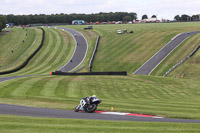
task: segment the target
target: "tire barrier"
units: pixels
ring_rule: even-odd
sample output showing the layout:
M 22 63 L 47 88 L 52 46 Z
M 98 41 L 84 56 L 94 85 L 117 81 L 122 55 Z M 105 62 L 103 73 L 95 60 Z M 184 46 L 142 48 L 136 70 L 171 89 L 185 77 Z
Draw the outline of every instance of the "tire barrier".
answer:
M 25 62 L 16 68 L 8 71 L 0 72 L 0 75 L 8 74 L 16 72 L 20 70 L 26 66 L 30 61 L 39 51 L 43 46 L 44 44 L 45 36 L 45 32 L 43 28 L 40 28 L 43 32 L 42 40 L 40 46 L 35 50 L 33 54 L 32 54 L 27 58 Z
M 95 56 L 97 52 L 98 47 L 100 39 L 100 36 L 98 36 L 97 39 L 94 51 L 93 52 L 91 59 L 89 63 L 89 72 L 92 72 L 92 65 L 94 61 Z
M 51 72 L 50 75 L 59 75 L 70 76 L 74 76 L 89 75 L 118 75 L 127 76 L 127 72 L 126 71 L 120 72 L 90 72 L 76 73 L 70 73 L 59 71 L 55 71 L 57 72 Z
M 175 65 L 170 69 L 168 69 L 170 70 L 166 72 L 163 76 L 164 77 L 166 77 L 169 73 L 182 64 L 187 60 L 193 56 L 193 54 L 194 56 L 196 52 L 200 49 L 200 44 L 191 54 L 181 61 Z

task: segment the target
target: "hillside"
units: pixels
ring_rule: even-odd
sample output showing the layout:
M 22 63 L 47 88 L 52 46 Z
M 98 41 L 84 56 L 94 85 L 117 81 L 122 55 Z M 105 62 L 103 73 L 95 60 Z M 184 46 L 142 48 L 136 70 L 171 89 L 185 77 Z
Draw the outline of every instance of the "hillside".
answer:
M 95 94 L 104 101 L 99 107 L 100 110 L 109 110 L 113 106 L 115 111 L 139 113 L 158 115 L 171 118 L 200 119 L 199 106 L 200 95 L 199 94 L 200 84 L 198 78 L 194 79 L 182 79 L 169 77 L 165 78 L 158 76 L 139 76 L 131 74 L 135 70 L 177 34 L 182 32 L 200 30 L 198 27 L 198 23 L 175 23 L 171 24 L 150 24 L 128 25 L 95 25 L 94 30 L 88 31 L 83 30 L 83 26 L 65 26 L 70 28 L 77 29 L 84 34 L 89 44 L 90 50 L 87 55 L 86 60 L 83 64 L 88 66 L 88 62 L 91 56 L 98 33 L 102 37 L 94 64 L 94 71 L 120 71 L 125 70 L 129 72 L 128 76 L 49 76 L 39 76 L 16 79 L 1 83 L 0 90 L 0 102 L 5 103 L 29 106 L 64 109 L 72 110 L 82 97 L 89 96 Z M 15 75 L 45 74 L 56 70 L 66 63 L 72 55 L 75 47 L 75 42 L 70 34 L 57 29 L 45 28 L 46 34 L 46 38 L 44 47 L 41 50 L 33 59 L 26 68 L 8 76 Z M 198 43 L 199 35 L 195 35 L 186 40 L 172 55 L 168 57 L 166 64 L 172 64 L 192 51 Z M 117 29 L 123 29 L 134 30 L 134 34 L 125 34 L 117 35 L 116 33 Z M 161 64 L 158 68 L 158 75 L 168 67 Z M 187 48 L 192 42 L 191 49 Z M 198 59 L 199 55 L 197 54 L 194 58 Z M 86 67 L 83 71 L 88 71 Z
M 58 29 L 56 29 L 44 28 L 45 32 L 46 32 L 45 36 L 45 40 L 44 45 L 42 48 L 36 55 L 29 63 L 26 67 L 19 71 L 12 74 L 7 75 L 3 75 L 5 78 L 5 76 L 18 75 L 16 76 L 22 75 L 41 74 L 48 74 L 53 71 L 55 71 L 62 67 L 62 66 L 68 62 L 72 55 L 75 48 L 75 43 L 71 35 Z M 41 35 L 40 38 L 42 37 Z
M 200 84 L 198 80 L 187 80 L 181 79 L 167 78 L 148 76 L 79 76 L 72 76 L 68 77 L 64 76 L 39 76 L 35 77 L 22 78 L 13 80 L 1 83 L 0 90 L 0 99 L 1 103 L 7 103 L 31 106 L 72 110 L 82 97 L 89 96 L 95 94 L 102 99 L 103 103 L 99 106 L 99 110 L 109 110 L 113 106 L 115 111 L 141 113 L 159 115 L 167 117 L 176 118 L 196 119 L 200 119 L 199 105 L 200 95 L 199 93 L 200 91 L 198 87 Z
M 23 63 L 33 52 L 36 48 L 37 49 L 40 44 L 42 35 L 42 31 L 40 29 L 34 28 L 22 29 L 24 28 L 12 28 L 10 32 L 10 33 L 0 37 L 0 48 L 1 46 L 0 53 L 0 71 L 5 71 L 13 69 L 17 67 Z
M 93 71 L 129 71 L 127 72 L 132 73 L 135 71 L 147 60 L 166 44 L 175 36 L 180 33 L 191 31 L 196 31 L 200 30 L 199 23 L 166 23 L 162 24 L 148 24 L 126 25 L 97 25 L 93 26 L 94 28 L 93 32 L 101 36 L 100 44 L 94 63 L 93 67 Z M 189 53 L 193 51 L 196 46 L 200 43 L 200 40 L 198 39 L 199 35 L 195 35 L 186 40 L 178 49 L 179 54 L 175 56 L 173 55 L 177 54 L 176 51 L 171 54 L 169 58 L 172 57 L 169 61 L 165 61 L 165 63 L 160 65 L 156 71 L 152 75 L 160 75 L 160 76 L 172 66 L 182 59 L 186 57 Z M 116 31 L 120 29 L 120 30 L 127 29 L 128 31 L 133 30 L 135 34 L 124 34 L 118 35 Z M 86 33 L 82 29 L 87 26 L 67 26 L 75 29 L 79 29 L 82 33 Z

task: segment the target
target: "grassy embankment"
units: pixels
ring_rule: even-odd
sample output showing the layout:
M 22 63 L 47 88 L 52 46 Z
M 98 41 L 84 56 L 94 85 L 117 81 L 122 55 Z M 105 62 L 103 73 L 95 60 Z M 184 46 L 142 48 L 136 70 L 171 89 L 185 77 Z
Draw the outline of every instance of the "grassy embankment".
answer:
M 131 73 L 138 69 L 141 65 L 166 44 L 176 35 L 180 33 L 191 31 L 200 31 L 199 23 L 171 23 L 169 24 L 152 24 L 130 25 L 103 25 L 105 26 L 99 25 L 95 26 L 93 31 L 100 35 L 101 35 L 101 39 L 98 51 L 93 67 L 93 71 L 121 71 L 125 70 Z M 152 75 L 162 76 L 167 71 L 173 66 L 189 55 L 200 43 L 199 34 L 190 37 L 186 40 L 176 49 L 153 71 Z M 188 78 L 199 78 L 199 63 L 200 61 L 198 52 L 197 54 L 172 72 L 169 76 L 173 77 Z M 121 35 L 117 35 L 116 32 L 119 29 L 124 30 L 122 29 L 134 30 L 135 34 Z M 71 28 L 79 29 L 80 31 L 84 33 L 82 29 L 87 26 L 71 26 Z
M 127 25 L 95 25 L 93 31 L 100 35 L 101 35 L 101 39 L 98 51 L 94 62 L 93 69 L 95 71 L 129 71 L 127 72 L 132 73 L 135 71 L 147 60 L 159 50 L 166 44 L 175 36 L 180 33 L 191 31 L 195 31 L 200 30 L 199 23 L 170 23 L 168 24 L 149 24 Z M 185 41 L 183 45 L 178 48 L 180 52 L 178 57 L 176 53 L 172 53 L 170 57 L 173 57 L 170 62 L 166 62 L 160 66 L 159 65 L 160 70 L 156 70 L 156 73 L 153 73 L 153 75 L 161 75 L 170 67 L 177 63 L 177 61 L 185 57 L 188 53 L 192 52 L 195 47 L 199 44 L 198 35 L 191 37 Z M 128 31 L 132 30 L 136 33 L 132 34 L 127 34 L 117 35 L 116 32 L 119 29 L 128 29 Z M 79 26 L 75 28 L 82 29 L 87 26 Z M 73 28 L 76 26 L 70 26 Z M 187 50 L 185 53 L 185 48 Z
M 199 44 L 200 46 L 200 34 L 198 34 L 192 36 L 183 43 L 168 56 L 154 71 L 152 74 L 153 75 L 163 76 L 165 73 L 166 72 L 176 64 L 180 62 L 180 61 L 184 59 L 192 53 Z M 200 74 L 200 72 L 198 66 L 198 65 L 200 61 L 198 58 L 200 57 L 199 54 L 200 52 L 198 51 L 195 56 L 189 59 L 184 63 L 171 72 L 168 76 L 173 77 L 175 77 L 184 78 L 189 76 L 189 78 L 199 78 L 198 74 Z M 183 73 L 190 73 L 190 77 L 189 75 L 184 76 L 185 74 Z M 195 72 L 193 71 L 196 70 Z M 187 69 L 186 67 L 187 65 Z
M 67 77 L 35 77 L 18 79 L 6 82 L 1 84 L 1 102 L 35 106 L 66 109 L 73 109 L 78 102 L 80 98 L 88 95 L 97 94 L 104 102 L 100 109 L 103 110 L 109 110 L 112 105 L 116 111 L 122 111 L 148 114 L 161 115 L 168 117 L 179 118 L 197 119 L 200 118 L 198 111 L 199 102 L 198 89 L 199 84 L 197 80 L 186 80 L 157 77 L 134 76 L 130 76 L 126 77 Z M 183 30 L 194 30 L 196 26 L 189 25 L 183 26 L 183 24 L 152 24 L 142 25 L 117 25 L 94 26 L 95 32 L 100 34 L 102 38 L 99 50 L 95 61 L 98 62 L 102 61 L 106 64 L 102 66 L 99 64 L 103 69 L 112 64 L 112 62 L 118 62 L 118 57 L 125 58 L 123 53 L 113 57 L 110 63 L 106 63 L 99 57 L 100 55 L 105 56 L 101 53 L 109 54 L 106 48 L 113 48 L 108 46 L 108 44 L 116 46 L 112 43 L 106 43 L 106 39 L 111 35 L 111 40 L 119 45 L 128 37 L 128 45 L 130 40 L 139 38 L 138 41 L 138 49 L 135 49 L 139 55 L 146 53 L 148 57 L 150 57 L 150 53 L 156 48 L 146 49 L 146 50 L 142 43 L 140 45 L 140 40 L 144 43 L 146 42 L 140 36 L 145 35 L 149 40 L 148 43 L 150 46 L 152 40 L 149 39 L 155 36 L 162 37 L 157 42 L 157 46 L 159 44 L 162 46 L 159 42 L 165 41 L 168 42 L 168 39 L 175 34 L 173 28 L 177 28 L 181 31 L 183 27 L 187 27 Z M 12 75 L 40 74 L 55 70 L 60 65 L 65 64 L 65 59 L 62 57 L 68 57 L 68 60 L 73 52 L 73 45 L 68 45 L 74 39 L 69 35 L 67 35 L 67 40 L 63 40 L 63 34 L 67 34 L 61 30 L 51 29 L 46 29 L 46 39 L 45 44 L 41 51 L 34 58 L 27 67 Z M 135 29 L 135 34 L 121 35 L 116 35 L 115 29 L 121 29 L 124 27 L 131 29 Z M 92 45 L 92 43 L 95 39 L 95 33 L 92 33 L 94 31 L 85 31 L 81 30 L 89 38 L 91 33 L 93 36 L 88 42 Z M 122 64 L 118 63 L 110 70 L 125 70 L 119 67 Z M 115 51 L 110 51 L 113 55 L 114 53 L 125 49 L 122 48 L 118 50 L 114 47 Z M 71 51 L 71 55 L 63 50 L 63 47 Z M 135 55 L 133 59 L 134 60 L 141 57 Z M 119 38 L 122 39 L 121 43 L 115 40 Z M 195 36 L 187 41 L 195 40 L 196 36 Z M 133 65 L 134 66 L 126 69 L 127 70 L 133 68 L 138 69 Z M 77 28 L 83 29 L 84 26 L 78 26 Z M 124 64 L 123 60 L 120 61 L 126 66 L 130 66 L 128 64 Z M 166 39 L 164 35 L 169 33 L 170 33 Z M 140 63 L 145 62 L 144 58 Z M 68 44 L 61 45 L 65 42 Z M 160 25 L 160 29 L 156 28 Z M 112 58 L 108 56 L 108 60 Z M 131 64 L 135 64 L 129 60 Z M 143 49 L 143 52 L 138 52 Z M 148 54 L 145 52 L 149 50 Z M 72 28 L 75 26 L 69 26 Z M 153 44 L 152 47 L 156 47 Z M 148 31 L 144 29 L 149 29 Z
M 75 43 L 72 36 L 69 34 L 60 30 L 56 29 L 54 29 L 44 28 L 46 32 L 45 36 L 45 40 L 44 45 L 42 48 L 36 55 L 29 63 L 26 67 L 19 71 L 12 74 L 6 75 L 4 75 L 4 77 L 6 76 L 17 75 L 21 75 L 40 74 L 49 74 L 50 72 L 58 70 L 60 68 L 68 62 L 72 55 L 74 51 L 75 47 Z
M 25 117 L 11 116 L 0 116 L 0 132 L 3 133 L 20 133 L 24 132 L 29 133 L 62 133 L 94 133 L 92 132 L 99 133 L 108 133 L 106 132 L 113 133 L 152 133 L 156 132 L 163 133 L 198 133 L 200 132 L 200 128 L 199 124 L 179 123 L 166 123 L 144 122 L 136 122 L 114 121 L 109 121 L 85 120 L 63 119 L 38 118 Z
M 160 115 L 166 117 L 176 118 L 195 119 L 200 119 L 200 111 L 199 113 L 200 105 L 199 101 L 200 99 L 200 91 L 198 86 L 200 86 L 200 81 L 179 79 L 156 77 L 148 76 L 150 77 L 142 76 L 130 76 L 126 77 L 122 76 L 80 76 L 71 77 L 61 76 L 55 76 L 43 77 L 39 76 L 37 77 L 21 78 L 1 83 L 0 90 L 0 101 L 3 103 L 7 103 L 31 106 L 53 108 L 72 110 L 82 97 L 89 96 L 95 94 L 104 101 L 99 107 L 100 110 L 109 110 L 113 106 L 115 111 L 128 112 L 140 113 L 147 114 Z
M 29 56 L 37 49 L 40 44 L 42 35 L 42 31 L 39 29 L 28 28 L 27 30 L 22 28 L 12 28 L 10 33 L 0 37 L 0 48 L 1 46 L 0 53 L 0 71 L 4 71 L 11 70 L 21 65 L 28 57 Z
M 200 67 L 199 69 L 200 65 L 200 51 L 198 51 L 193 57 L 188 60 L 183 64 L 179 67 L 175 69 L 175 70 L 168 75 L 169 77 L 184 78 L 198 80 L 200 79 Z
M 174 118 L 200 119 L 199 107 L 200 101 L 199 89 L 200 84 L 198 80 L 190 80 L 158 77 L 154 76 L 137 76 L 129 75 L 128 77 L 114 76 L 109 77 L 105 76 L 86 76 L 74 77 L 42 76 L 17 79 L 1 83 L 0 90 L 0 102 L 14 104 L 39 107 L 66 109 L 70 110 L 74 108 L 81 98 L 90 95 L 95 94 L 104 101 L 99 107 L 100 110 L 109 110 L 113 106 L 115 111 L 121 111 L 139 113 L 158 115 Z M 157 24 L 125 25 L 116 25 L 94 26 L 96 34 L 100 34 L 102 38 L 94 65 L 94 71 L 120 71 L 125 70 L 131 73 L 141 65 L 177 34 L 182 32 L 198 30 L 198 23 L 183 23 L 179 24 Z M 97 123 L 95 124 L 106 123 L 102 126 L 101 131 L 109 131 L 113 132 L 122 130 L 120 126 L 114 126 L 120 123 L 124 127 L 130 128 L 128 123 L 131 123 L 131 127 L 137 125 L 136 132 L 143 131 L 139 125 L 144 125 L 143 129 L 147 132 L 151 131 L 156 133 L 157 129 L 161 132 L 169 132 L 168 129 L 172 132 L 177 132 L 177 130 L 181 128 L 180 132 L 198 132 L 199 130 L 198 125 L 184 124 L 177 125 L 172 123 L 153 123 L 148 126 L 143 122 L 111 122 L 112 124 L 107 123 L 104 121 L 94 121 Z M 49 34 L 49 42 L 46 42 L 45 48 L 34 59 L 26 69 L 14 74 L 19 75 L 38 73 L 45 73 L 54 70 L 58 65 L 56 65 L 54 56 L 50 54 L 49 49 L 53 49 L 52 46 L 56 43 L 51 42 L 60 39 L 52 39 L 52 37 L 58 38 L 63 36 L 56 35 L 57 31 L 53 29 L 47 29 Z M 26 118 L 27 120 L 32 122 L 31 125 L 21 127 L 20 117 L 16 119 L 20 124 L 15 126 L 16 128 L 24 130 L 31 130 L 33 125 L 37 125 L 37 119 L 41 119 L 42 121 L 46 121 L 48 127 L 53 124 L 49 121 L 54 121 L 55 119 L 30 118 Z M 129 30 L 134 30 L 135 34 L 117 35 L 116 30 L 126 28 Z M 187 40 L 182 48 L 188 43 L 198 36 L 195 36 Z M 69 130 L 80 131 L 84 128 L 75 126 L 76 130 L 69 128 Z M 7 130 L 12 126 L 12 123 L 6 123 L 9 125 L 3 129 Z M 55 130 L 61 131 L 63 127 L 57 127 Z M 96 42 L 96 35 L 90 42 Z M 87 120 L 73 120 L 81 123 Z M 88 39 L 90 35 L 86 32 L 93 32 L 91 31 L 87 31 L 83 34 L 87 34 Z M 162 128 L 150 128 L 153 126 L 163 127 Z M 74 127 L 72 120 L 65 120 L 72 122 L 71 127 Z M 79 26 L 75 28 L 82 28 L 86 26 Z M 182 127 L 181 125 L 186 125 L 187 129 Z M 48 57 L 52 58 L 45 62 Z M 11 120 L 16 118 L 8 117 Z M 60 123 L 58 119 L 55 123 Z M 89 120 L 86 122 L 95 122 Z M 171 128 L 173 124 L 176 127 Z M 48 65 L 55 63 L 49 67 Z M 2 119 L 6 119 L 7 115 Z M 107 128 L 106 124 L 110 125 Z M 48 133 L 51 129 L 49 127 Z M 96 132 L 98 129 L 94 128 Z M 95 33 L 89 33 L 94 35 Z

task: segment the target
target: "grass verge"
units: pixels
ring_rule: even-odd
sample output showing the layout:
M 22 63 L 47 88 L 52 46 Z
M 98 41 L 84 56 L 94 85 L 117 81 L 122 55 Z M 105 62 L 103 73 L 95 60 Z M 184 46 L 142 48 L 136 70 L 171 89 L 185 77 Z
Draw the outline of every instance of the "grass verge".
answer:
M 115 121 L 111 121 L 89 120 L 84 120 L 66 119 L 44 118 L 21 117 L 17 116 L 4 116 L 0 115 L 0 132 L 3 133 L 20 133 L 24 132 L 29 133 L 57 133 L 55 132 L 64 133 L 69 133 L 67 132 L 74 133 L 94 133 L 92 132 L 99 133 L 107 133 L 105 132 L 114 133 L 134 133 L 132 132 L 141 133 L 151 133 L 155 132 L 164 133 L 198 133 L 200 132 L 200 128 L 199 124 L 181 123 L 167 123 L 145 122 L 137 122 Z
M 139 113 L 143 114 L 160 115 L 166 117 L 172 118 L 195 119 L 200 119 L 200 111 L 199 113 L 200 105 L 199 101 L 200 99 L 200 92 L 199 88 L 200 84 L 198 80 L 191 80 L 168 78 L 156 77 L 148 76 L 150 77 L 142 76 L 41 76 L 37 77 L 33 77 L 16 79 L 9 81 L 1 83 L 0 90 L 0 103 L 6 103 L 30 106 L 63 109 L 72 110 L 79 102 L 82 97 L 89 96 L 95 94 L 104 102 L 99 106 L 98 110 L 109 110 L 114 106 L 114 111 L 127 112 Z

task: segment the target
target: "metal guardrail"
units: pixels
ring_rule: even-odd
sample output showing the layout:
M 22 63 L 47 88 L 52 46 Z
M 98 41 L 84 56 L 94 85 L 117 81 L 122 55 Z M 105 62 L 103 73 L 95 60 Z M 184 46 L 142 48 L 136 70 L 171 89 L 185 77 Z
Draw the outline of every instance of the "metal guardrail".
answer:
M 200 44 L 191 54 L 181 61 L 175 65 L 164 74 L 163 77 L 166 77 L 169 73 L 182 64 L 187 60 L 193 56 L 193 54 L 194 56 L 196 52 L 200 49 Z

